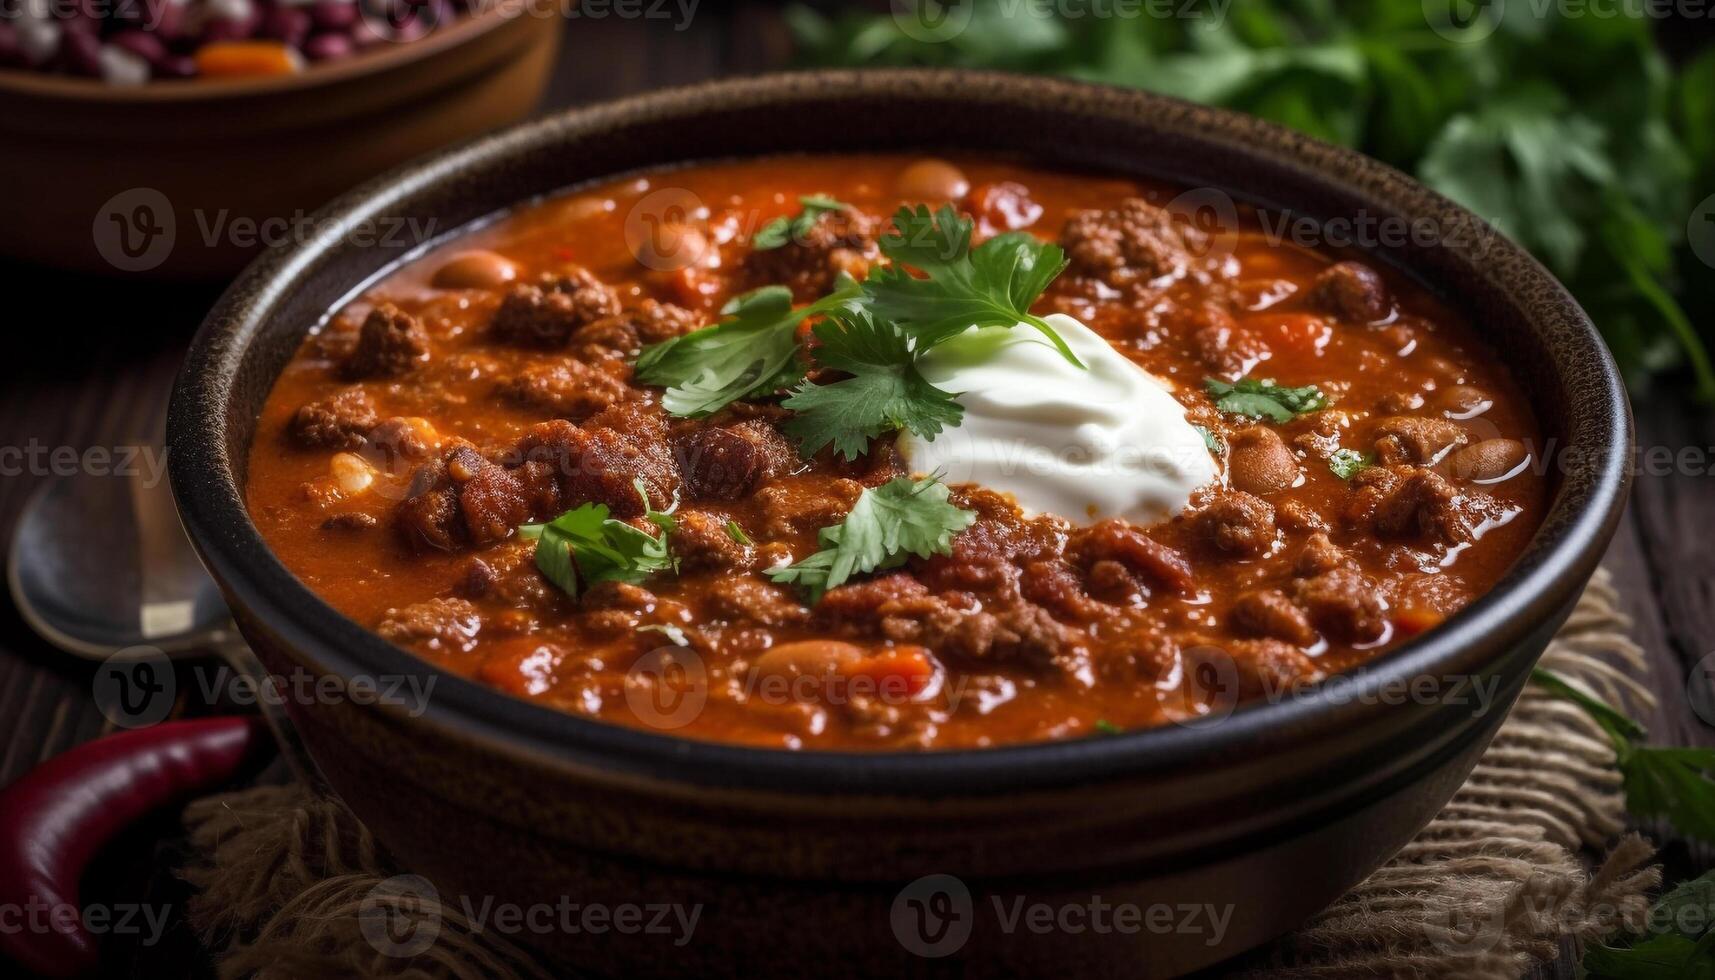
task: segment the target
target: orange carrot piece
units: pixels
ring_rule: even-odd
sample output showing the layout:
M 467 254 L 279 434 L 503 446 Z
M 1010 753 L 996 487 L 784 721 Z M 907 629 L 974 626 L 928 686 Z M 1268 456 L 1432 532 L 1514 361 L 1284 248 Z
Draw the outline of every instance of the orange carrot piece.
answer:
M 293 49 L 281 43 L 269 41 L 228 41 L 208 44 L 197 50 L 194 56 L 198 75 L 206 77 L 263 77 L 293 74 L 303 69 L 302 57 Z

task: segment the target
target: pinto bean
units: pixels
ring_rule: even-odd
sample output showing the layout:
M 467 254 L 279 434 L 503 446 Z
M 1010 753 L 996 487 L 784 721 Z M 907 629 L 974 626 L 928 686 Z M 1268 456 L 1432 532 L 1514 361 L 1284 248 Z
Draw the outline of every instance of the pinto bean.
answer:
M 831 640 L 801 640 L 776 645 L 756 658 L 752 669 L 759 678 L 777 677 L 788 681 L 801 676 L 830 676 L 844 666 L 855 663 L 866 656 L 865 649 L 854 644 Z
M 1233 487 L 1254 494 L 1267 494 L 1291 486 L 1300 475 L 1297 459 L 1277 432 L 1264 426 L 1251 426 L 1234 433 L 1229 440 L 1229 475 Z
M 1459 384 L 1449 386 L 1441 389 L 1435 399 L 1437 404 L 1449 417 L 1461 419 L 1474 417 L 1486 411 L 1493 403 L 1489 394 L 1481 389 L 1470 385 Z
M 1490 438 L 1462 448 L 1450 458 L 1447 464 L 1448 474 L 1452 477 L 1481 483 L 1498 480 L 1511 473 L 1528 459 L 1530 454 L 1523 442 L 1509 438 Z
M 961 170 L 947 161 L 934 158 L 925 158 L 909 165 L 900 173 L 897 183 L 897 190 L 902 197 L 915 201 L 951 201 L 963 198 L 970 189 L 969 181 Z
M 460 253 L 436 270 L 431 282 L 434 287 L 442 289 L 480 289 L 497 290 L 518 279 L 518 267 L 500 254 L 484 250 L 474 250 Z

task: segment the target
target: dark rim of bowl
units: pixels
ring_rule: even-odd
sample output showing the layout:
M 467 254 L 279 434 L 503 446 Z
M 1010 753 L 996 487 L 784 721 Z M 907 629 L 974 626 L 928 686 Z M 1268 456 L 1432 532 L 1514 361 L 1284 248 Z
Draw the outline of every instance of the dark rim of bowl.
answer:
M 230 287 L 197 333 L 175 386 L 168 423 L 172 483 L 188 533 L 218 581 L 250 616 L 313 668 L 343 676 L 434 676 L 436 687 L 418 723 L 550 766 L 576 765 L 669 782 L 798 793 L 878 792 L 904 798 L 1019 791 L 1152 773 L 1167 773 L 1348 735 L 1390 708 L 1377 695 L 1419 675 L 1478 675 L 1496 668 L 1508 651 L 1569 605 L 1592 571 L 1622 508 L 1629 477 L 1630 416 L 1620 376 L 1590 320 L 1548 272 L 1512 242 L 1498 238 L 1486 251 L 1535 333 L 1552 326 L 1558 341 L 1553 378 L 1578 397 L 1566 402 L 1564 429 L 1580 442 L 1581 465 L 1565 469 L 1541 528 L 1498 585 L 1446 622 L 1364 667 L 1336 699 L 1320 687 L 1285 702 L 1241 708 L 1219 725 L 1157 728 L 1104 737 L 931 752 L 788 751 L 707 742 L 595 721 L 532 703 L 438 669 L 340 614 L 297 580 L 271 552 L 247 514 L 237 479 L 244 462 L 227 458 L 227 409 L 250 343 L 263 329 L 273 305 L 331 248 L 320 242 L 262 256 Z M 1366 202 L 1383 202 L 1378 211 L 1480 223 L 1474 216 L 1377 161 L 1242 115 L 1142 92 L 1015 75 L 944 70 L 788 73 L 694 85 L 579 110 L 523 125 L 413 163 L 344 196 L 318 212 L 321 220 L 359 223 L 447 181 L 468 180 L 467 172 L 573 141 L 592 128 L 698 112 L 711 103 L 787 104 L 836 90 L 844 97 L 916 96 L 1021 104 L 1098 99 L 1145 117 L 1166 115 L 1218 151 L 1244 155 L 1264 169 L 1316 168 Z

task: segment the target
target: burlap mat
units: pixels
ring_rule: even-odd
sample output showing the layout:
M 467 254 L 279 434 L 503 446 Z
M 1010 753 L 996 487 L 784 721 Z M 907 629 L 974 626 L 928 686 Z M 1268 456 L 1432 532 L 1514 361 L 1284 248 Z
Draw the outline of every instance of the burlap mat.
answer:
M 1647 865 L 1654 847 L 1635 835 L 1625 835 L 1621 786 L 1610 741 L 1581 708 L 1529 687 L 1472 775 L 1440 815 L 1386 865 L 1296 932 L 1242 961 L 1231 976 L 1312 978 L 1396 976 L 1509 980 L 1556 956 L 1563 938 L 1580 944 L 1641 922 L 1661 871 Z M 364 827 L 340 804 L 289 786 L 254 788 L 197 801 L 185 813 L 198 861 L 182 873 L 198 892 L 189 909 L 190 922 L 216 954 L 221 976 L 300 977 L 304 976 L 510 978 L 549 976 L 551 968 L 498 934 L 475 929 L 455 903 L 440 907 L 437 941 L 417 956 L 383 955 L 365 938 L 363 920 L 392 892 L 375 886 L 399 873 Z M 1646 668 L 1605 573 L 1600 571 L 1541 663 L 1636 714 L 1654 701 L 1639 682 Z M 437 915 L 412 894 L 411 915 Z M 1591 872 L 1584 860 L 1607 850 Z

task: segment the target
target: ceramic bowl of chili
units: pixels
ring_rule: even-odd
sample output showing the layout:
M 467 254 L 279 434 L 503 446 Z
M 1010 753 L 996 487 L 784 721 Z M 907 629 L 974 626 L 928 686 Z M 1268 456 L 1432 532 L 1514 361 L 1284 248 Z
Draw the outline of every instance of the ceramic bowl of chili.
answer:
M 0 96 L 8 106 L 0 121 L 0 178 L 10 190 L 0 208 L 0 256 L 81 272 L 161 279 L 208 279 L 232 274 L 264 248 L 315 237 L 308 215 L 335 195 L 408 159 L 517 121 L 536 107 L 551 71 L 564 22 L 547 6 L 507 2 L 477 5 L 465 15 L 443 4 L 434 30 L 389 27 L 384 10 L 370 1 L 326 4 L 325 27 L 304 7 L 264 6 L 233 0 L 243 19 L 182 28 L 166 42 L 155 32 L 169 25 L 151 12 L 175 12 L 187 4 L 92 4 L 89 9 L 136 13 L 136 29 L 79 14 L 30 21 L 26 4 L 0 22 Z M 47 62 L 35 66 L 25 54 L 36 28 L 53 44 Z M 110 63 L 121 82 L 102 77 Z M 84 8 L 68 2 L 48 10 Z
M 335 698 L 288 706 L 329 781 L 397 858 L 443 892 L 516 903 L 676 904 L 701 911 L 695 940 L 677 946 L 657 935 L 548 930 L 527 940 L 604 975 L 651 964 L 680 972 L 722 972 L 766 961 L 770 974 L 997 969 L 1028 975 L 1175 976 L 1251 948 L 1295 926 L 1378 866 L 1441 809 L 1474 765 L 1547 642 L 1583 591 L 1619 519 L 1629 482 L 1630 416 L 1621 379 L 1587 316 L 1535 260 L 1499 236 L 1455 241 L 1403 236 L 1363 249 L 1364 260 L 1410 277 L 1476 324 L 1524 393 L 1553 455 L 1540 523 L 1496 584 L 1450 619 L 1342 678 L 1275 703 L 1242 707 L 1216 725 L 1171 725 L 1098 737 L 949 751 L 779 751 L 619 727 L 535 705 L 431 666 L 338 612 L 295 578 L 264 540 L 246 507 L 247 463 L 262 404 L 311 325 L 414 252 L 326 241 L 263 257 L 245 272 L 203 324 L 176 386 L 169 420 L 172 478 L 186 528 L 269 668 L 336 680 L 394 678 L 433 692 L 416 706 Z M 1205 186 L 1315 222 L 1382 220 L 1444 228 L 1486 228 L 1469 213 L 1378 162 L 1241 115 L 1141 93 L 1060 81 L 957 71 L 790 74 L 696 86 L 556 116 L 429 158 L 338 199 L 321 216 L 351 222 L 387 215 L 432 217 L 451 230 L 567 186 L 687 161 L 805 152 L 949 152 L 1024 157 L 1049 167 Z M 1007 927 L 1006 908 L 1089 908 L 1094 902 L 1142 909 L 1215 909 L 1222 928 L 1064 930 Z M 1392 697 L 1421 677 L 1479 682 L 1494 693 L 1485 708 L 1466 696 Z

